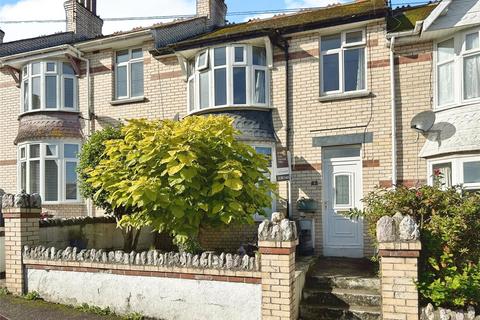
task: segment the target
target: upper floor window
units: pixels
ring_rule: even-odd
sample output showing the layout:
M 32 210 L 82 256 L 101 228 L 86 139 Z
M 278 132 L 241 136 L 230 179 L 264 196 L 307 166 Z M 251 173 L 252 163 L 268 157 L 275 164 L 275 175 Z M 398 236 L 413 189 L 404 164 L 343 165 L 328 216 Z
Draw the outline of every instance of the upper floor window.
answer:
M 237 44 L 211 48 L 198 54 L 188 62 L 188 107 L 190 112 L 212 107 L 239 106 L 267 106 L 269 101 L 267 55 L 265 47 Z
M 28 64 L 22 68 L 22 104 L 21 111 L 24 112 L 44 110 L 60 110 L 73 111 L 77 110 L 77 78 L 70 63 L 58 61 L 41 61 Z
M 38 142 L 26 143 L 19 145 L 18 152 L 18 169 L 19 189 L 24 190 L 28 193 L 39 193 L 42 197 L 43 201 L 47 203 L 52 202 L 75 202 L 80 200 L 77 178 L 78 155 L 80 147 L 79 143 L 61 142 Z
M 365 51 L 366 43 L 364 30 L 352 30 L 331 35 L 321 36 L 320 43 L 321 94 L 332 94 L 366 90 L 366 79 L 365 75 L 366 65 Z
M 115 82 L 115 99 L 126 99 L 138 97 L 142 97 L 144 94 L 144 66 L 143 51 L 140 47 L 136 49 L 132 49 L 120 51 L 116 53 Z
M 437 81 L 436 92 L 437 107 L 446 107 L 463 103 L 479 101 L 480 99 L 480 29 L 459 33 L 452 37 L 436 44 L 436 75 Z

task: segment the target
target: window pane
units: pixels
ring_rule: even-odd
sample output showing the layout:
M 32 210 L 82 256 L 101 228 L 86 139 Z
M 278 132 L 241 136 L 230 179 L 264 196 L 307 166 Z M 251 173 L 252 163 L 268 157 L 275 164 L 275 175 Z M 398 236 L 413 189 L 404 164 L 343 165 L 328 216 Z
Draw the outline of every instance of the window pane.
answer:
M 39 63 L 33 63 L 32 66 L 32 75 L 36 75 L 40 74 L 41 70 L 41 64 Z
M 74 80 L 70 78 L 65 78 L 64 81 L 64 107 L 67 108 L 74 108 L 75 103 L 74 102 Z
M 350 32 L 346 33 L 346 42 L 347 44 L 350 43 L 362 42 L 363 38 L 363 32 L 361 31 L 357 31 L 353 32 Z
M 66 199 L 69 200 L 76 200 L 77 198 L 77 173 L 76 171 L 77 167 L 77 163 L 73 162 L 66 162 L 66 174 L 65 178 L 66 186 Z
M 454 87 L 453 76 L 454 66 L 453 61 L 449 63 L 438 66 L 438 105 L 444 105 L 450 103 L 454 101 Z
M 23 94 L 24 98 L 24 110 L 26 113 L 29 109 L 29 84 L 27 79 L 25 82 L 24 80 L 24 90 Z
M 480 54 L 475 56 L 465 57 L 464 60 L 464 95 L 465 99 L 469 99 L 476 98 L 480 97 Z
M 454 58 L 454 38 L 447 40 L 438 44 L 438 63 L 443 62 Z
M 74 70 L 71 65 L 70 63 L 63 63 L 63 74 L 70 75 L 75 75 Z
M 463 166 L 464 179 L 464 183 L 480 183 L 480 161 L 474 161 L 472 162 L 465 162 Z
M 32 109 L 35 110 L 40 109 L 41 103 L 41 82 L 40 77 L 34 77 L 36 78 L 32 78 Z
M 217 106 L 222 105 L 226 105 L 227 103 L 226 81 L 226 68 L 221 68 L 219 69 L 215 69 L 214 72 L 215 88 L 215 105 Z
M 255 103 L 259 103 L 263 104 L 266 103 L 266 82 L 265 71 L 263 70 L 255 70 Z
M 190 111 L 193 111 L 195 108 L 195 82 L 193 78 L 189 80 L 189 105 Z
M 21 159 L 25 159 L 26 157 L 26 151 L 25 147 L 22 147 L 20 150 L 20 155 Z
M 46 104 L 46 108 L 56 108 L 57 106 L 57 77 L 55 76 L 46 76 L 45 81 Z
M 253 64 L 255 65 L 266 66 L 266 52 L 265 48 L 259 47 L 253 47 Z
M 433 172 L 433 179 L 434 183 L 438 183 L 442 186 L 447 187 L 451 187 L 452 185 L 452 176 L 451 163 L 443 163 L 441 164 L 436 164 L 432 166 Z
M 46 156 L 56 156 L 57 154 L 57 145 L 46 145 Z
M 116 78 L 117 86 L 116 91 L 117 97 L 125 97 L 128 95 L 127 92 L 128 81 L 127 80 L 127 66 L 122 66 L 117 68 L 117 80 Z
M 348 175 L 339 175 L 335 176 L 335 203 L 338 205 L 346 205 L 350 204 L 350 180 Z
M 40 160 L 33 160 L 35 161 L 30 161 L 30 181 L 29 186 L 30 190 L 27 191 L 30 193 L 39 193 L 40 191 Z
M 29 148 L 30 153 L 29 154 L 29 158 L 39 158 L 40 156 L 40 145 L 38 144 L 34 144 L 36 145 L 30 145 Z
M 246 104 L 246 71 L 245 67 L 234 67 L 233 70 L 233 81 L 234 104 Z
M 45 201 L 58 201 L 58 166 L 56 160 L 45 160 L 45 197 Z
M 226 47 L 221 47 L 219 48 L 215 48 L 214 51 L 214 66 L 219 66 L 226 65 Z
M 325 92 L 339 90 L 339 58 L 338 54 L 332 54 L 328 55 L 323 55 L 323 91 Z
M 198 58 L 198 67 L 202 68 L 207 66 L 207 54 L 208 53 L 204 52 L 200 54 Z
M 22 162 L 21 164 L 20 173 L 20 181 L 21 179 L 20 186 L 21 190 L 27 190 L 26 181 L 27 172 L 26 170 L 27 164 L 26 162 Z
M 235 47 L 234 53 L 235 59 L 234 61 L 237 62 L 243 62 L 245 61 L 244 56 L 244 48 L 242 47 Z
M 50 62 L 46 64 L 46 71 L 49 72 L 55 72 L 56 67 L 56 63 Z
M 340 34 L 336 34 L 334 35 L 326 36 L 322 36 L 321 39 L 321 50 L 324 51 L 332 49 L 337 49 L 341 47 L 341 36 Z
M 265 156 L 266 156 L 269 161 L 269 167 L 273 166 L 272 165 L 272 148 L 270 147 L 255 147 L 256 152 Z
M 128 62 L 129 58 L 129 54 L 128 50 L 123 50 L 125 51 L 121 51 L 117 52 L 116 58 L 116 62 L 117 64 L 121 63 Z
M 24 66 L 26 67 L 23 67 L 23 77 L 27 77 L 28 75 L 28 66 Z
M 141 49 L 135 49 L 133 50 L 132 51 L 132 59 L 138 59 L 143 57 L 143 50 Z
M 479 48 L 479 34 L 477 31 L 476 33 L 468 34 L 466 36 L 466 50 L 470 50 L 474 49 Z
M 209 73 L 207 72 L 202 72 L 204 73 L 200 73 L 199 77 L 200 93 L 200 108 L 204 108 L 209 107 Z
M 344 55 L 345 91 L 350 91 L 361 90 L 365 88 L 365 72 L 364 65 L 365 67 L 364 54 L 364 48 L 359 48 L 357 49 L 345 50 Z
M 67 158 L 77 158 L 77 155 L 79 150 L 79 146 L 75 144 L 65 144 L 64 147 L 64 157 Z
M 134 97 L 142 96 L 144 93 L 144 75 L 143 62 L 138 62 L 136 63 L 132 63 L 131 66 L 131 96 Z

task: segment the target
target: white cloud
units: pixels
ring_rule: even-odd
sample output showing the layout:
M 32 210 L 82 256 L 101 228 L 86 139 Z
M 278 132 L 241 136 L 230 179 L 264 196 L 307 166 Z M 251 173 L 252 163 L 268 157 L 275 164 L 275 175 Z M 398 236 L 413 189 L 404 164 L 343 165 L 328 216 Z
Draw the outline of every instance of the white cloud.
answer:
M 157 16 L 194 14 L 195 10 L 194 0 L 98 0 L 98 14 L 102 17 L 108 17 Z M 63 5 L 65 0 L 21 0 L 13 4 L 0 5 L 0 20 L 60 20 L 65 19 L 65 13 Z M 6 32 L 5 41 L 10 41 L 65 31 L 65 22 L 60 23 L 33 23 L 11 24 L 0 24 L 0 28 Z M 116 31 L 125 31 L 137 27 L 150 25 L 160 21 L 148 20 L 134 21 L 105 22 L 103 32 L 105 35 Z

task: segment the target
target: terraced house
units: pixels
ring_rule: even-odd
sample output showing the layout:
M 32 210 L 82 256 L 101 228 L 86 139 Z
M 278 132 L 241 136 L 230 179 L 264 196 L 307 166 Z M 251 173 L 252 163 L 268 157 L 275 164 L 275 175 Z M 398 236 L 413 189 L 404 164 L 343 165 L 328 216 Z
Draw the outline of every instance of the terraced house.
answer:
M 7 192 L 25 191 L 42 195 L 45 212 L 57 216 L 101 215 L 90 203 L 80 197 L 76 174 L 77 154 L 84 140 L 94 131 L 130 118 L 183 118 L 191 115 L 224 114 L 232 116 L 243 140 L 271 158 L 270 178 L 279 184 L 280 198 L 272 202 L 272 211 L 286 210 L 291 218 L 300 219 L 304 235 L 310 236 L 310 246 L 317 255 L 357 257 L 370 256 L 373 250 L 362 223 L 349 220 L 341 214 L 353 207 L 362 207 L 361 197 L 376 186 L 427 184 L 434 169 L 441 170 L 448 184 L 464 183 L 474 189 L 480 184 L 480 143 L 478 135 L 480 87 L 479 2 L 471 0 L 446 0 L 422 6 L 392 10 L 384 0 L 365 0 L 236 24 L 226 24 L 227 8 L 223 0 L 198 0 L 196 17 L 102 36 L 102 19 L 96 14 L 96 0 L 67 0 L 65 4 L 67 32 L 0 44 L 0 108 L 3 112 L 0 134 L 3 140 L 0 155 L 0 188 Z M 229 241 L 236 247 L 255 230 L 241 227 L 235 239 L 226 239 L 212 233 L 210 242 Z M 414 118 L 413 130 L 411 120 L 421 111 L 431 111 Z

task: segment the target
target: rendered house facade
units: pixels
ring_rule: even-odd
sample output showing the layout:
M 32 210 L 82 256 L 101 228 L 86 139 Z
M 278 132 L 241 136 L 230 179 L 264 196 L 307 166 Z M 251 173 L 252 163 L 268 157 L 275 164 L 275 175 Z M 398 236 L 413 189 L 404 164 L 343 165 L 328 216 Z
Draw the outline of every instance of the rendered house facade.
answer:
M 304 217 L 312 220 L 315 254 L 358 257 L 372 255 L 372 245 L 361 222 L 351 222 L 340 213 L 361 205 L 361 197 L 375 187 L 395 184 L 416 185 L 428 182 L 433 169 L 439 168 L 454 183 L 477 183 L 479 172 L 474 154 L 480 147 L 479 140 L 470 136 L 471 130 L 457 124 L 454 134 L 445 123 L 465 121 L 478 113 L 479 71 L 478 18 L 467 18 L 479 11 L 476 0 L 459 12 L 454 1 L 391 11 L 383 0 L 369 0 L 237 24 L 225 24 L 226 7 L 222 0 L 197 0 L 197 17 L 101 37 L 101 20 L 96 14 L 96 1 L 66 1 L 67 32 L 48 36 L 0 44 L 0 108 L 5 111 L 0 133 L 4 140 L 0 154 L 0 188 L 7 192 L 22 190 L 41 193 L 45 210 L 57 216 L 100 215 L 89 201 L 81 199 L 76 178 L 77 154 L 84 139 L 94 131 L 131 118 L 170 119 L 203 114 L 226 114 L 233 117 L 242 139 L 272 159 L 270 177 L 279 184 L 280 198 L 272 202 L 272 210 L 286 210 L 292 218 Z M 436 110 L 438 130 L 420 134 L 411 129 L 411 119 L 421 111 Z M 280 168 L 285 163 L 287 150 L 291 155 L 291 182 L 281 181 Z M 314 200 L 313 210 L 299 210 L 295 202 L 302 197 Z M 238 237 L 245 237 L 251 228 L 239 230 Z M 468 70 L 465 80 L 455 81 L 461 74 Z M 440 145 L 434 135 L 442 136 Z M 452 95 L 443 96 L 444 92 L 456 92 Z M 464 152 L 473 153 L 464 159 Z

